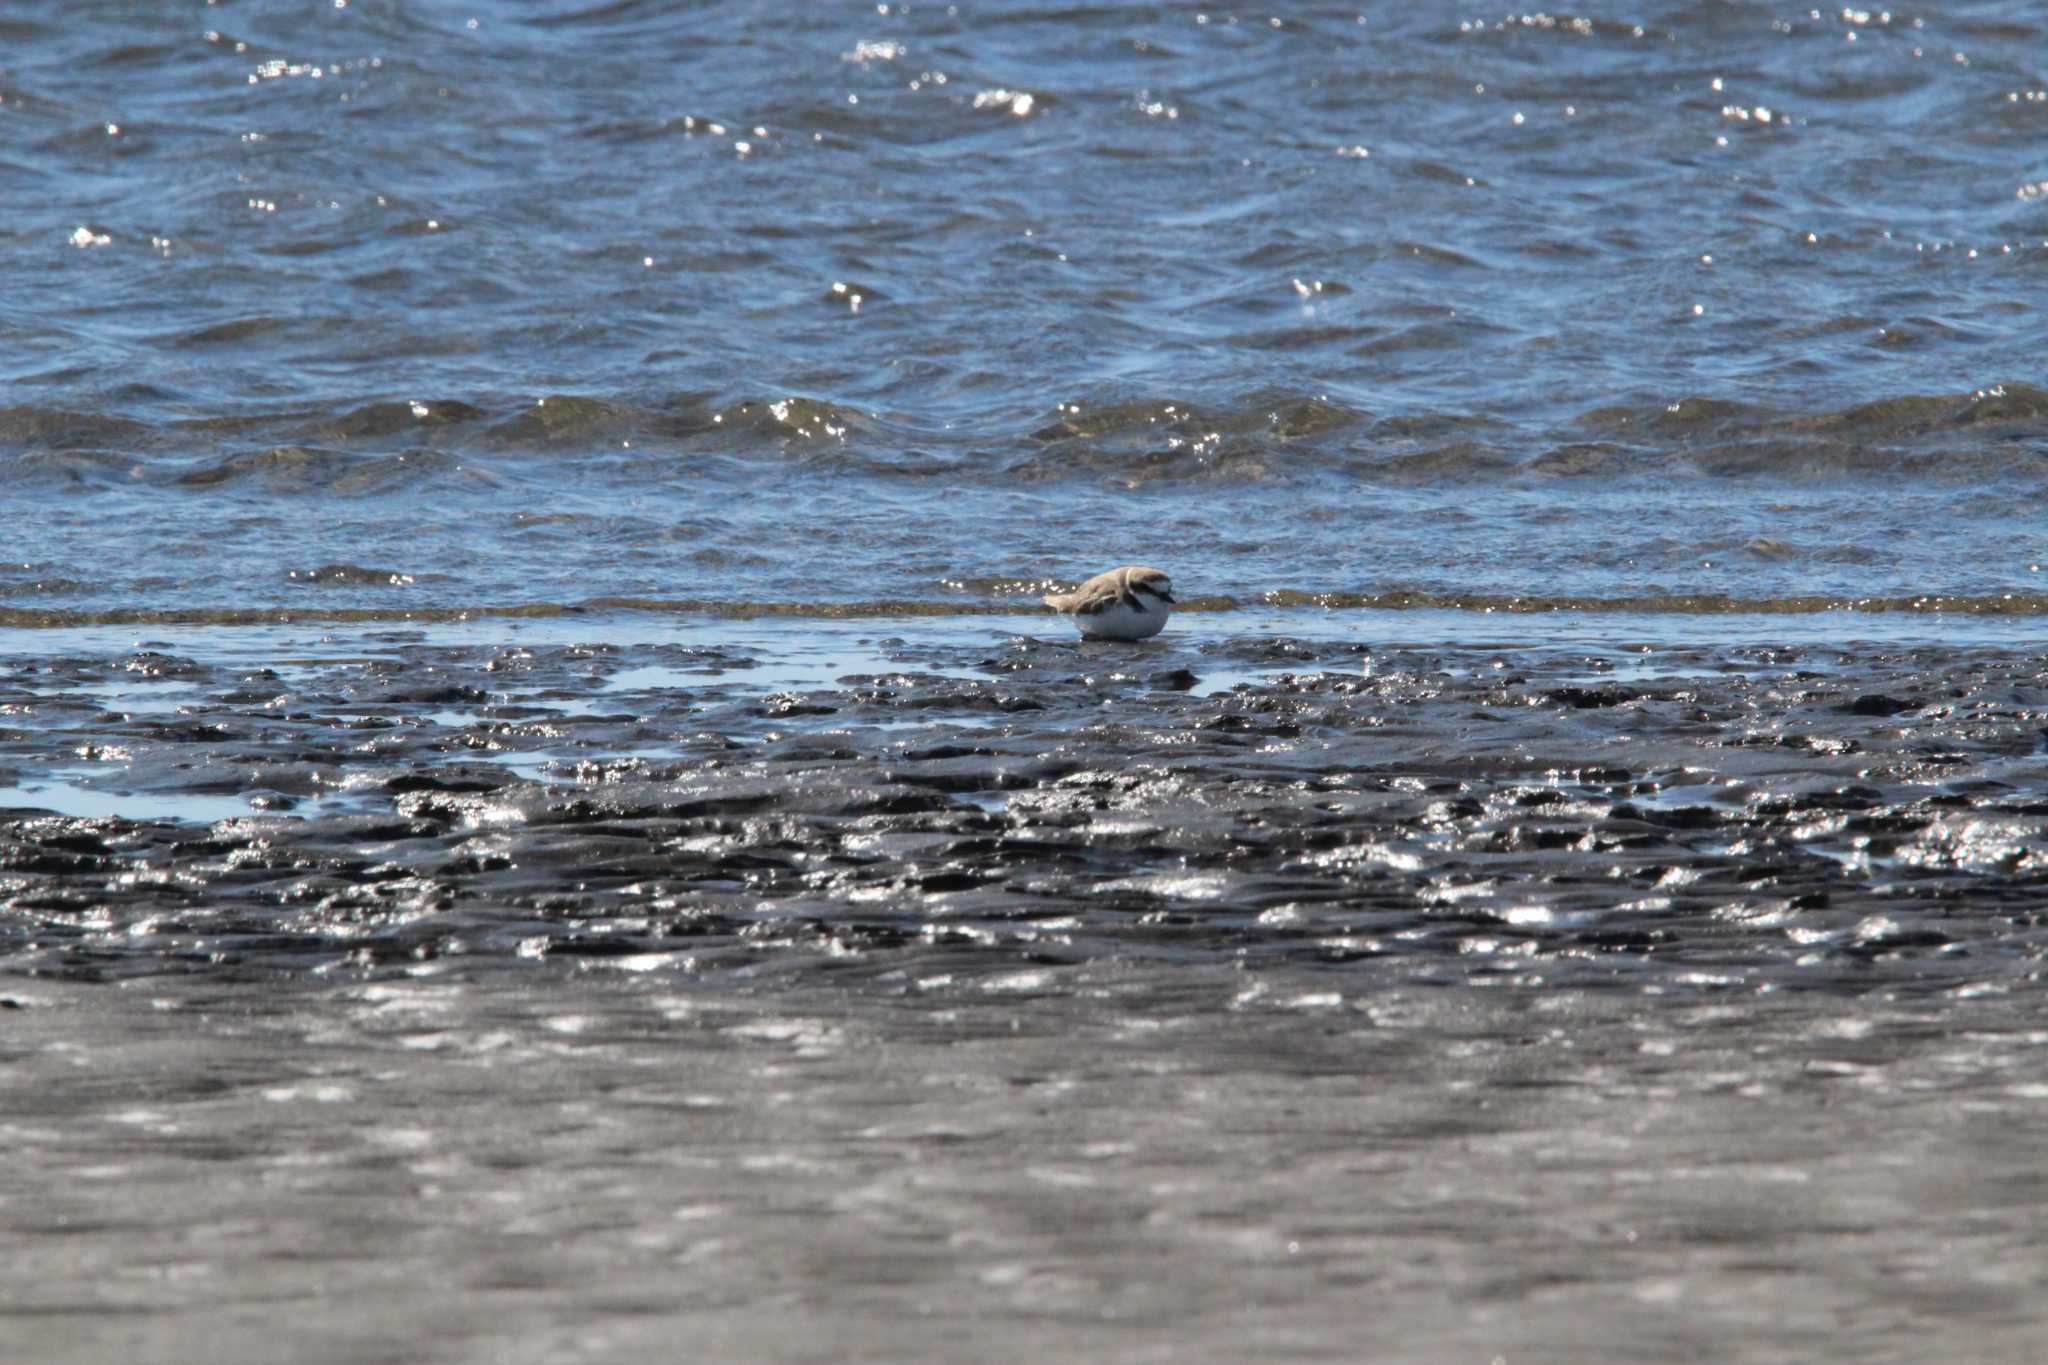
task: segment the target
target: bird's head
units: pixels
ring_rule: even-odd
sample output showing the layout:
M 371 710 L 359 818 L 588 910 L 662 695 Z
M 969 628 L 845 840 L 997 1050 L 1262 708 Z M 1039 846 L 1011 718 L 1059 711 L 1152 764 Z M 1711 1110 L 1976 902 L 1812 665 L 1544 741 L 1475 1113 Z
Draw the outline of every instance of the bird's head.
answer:
M 1176 600 L 1172 594 L 1171 577 L 1163 571 L 1146 566 L 1132 569 L 1127 583 L 1131 591 L 1167 604 L 1173 604 Z

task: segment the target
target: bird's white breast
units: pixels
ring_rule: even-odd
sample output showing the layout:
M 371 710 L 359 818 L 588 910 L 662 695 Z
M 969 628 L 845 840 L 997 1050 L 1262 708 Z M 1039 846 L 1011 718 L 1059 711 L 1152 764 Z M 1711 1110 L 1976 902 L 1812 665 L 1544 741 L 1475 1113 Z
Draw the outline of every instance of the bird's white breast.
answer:
M 1157 634 L 1165 627 L 1169 613 L 1168 605 L 1150 601 L 1141 609 L 1120 600 L 1093 614 L 1077 613 L 1072 619 L 1085 637 L 1125 640 L 1145 639 Z

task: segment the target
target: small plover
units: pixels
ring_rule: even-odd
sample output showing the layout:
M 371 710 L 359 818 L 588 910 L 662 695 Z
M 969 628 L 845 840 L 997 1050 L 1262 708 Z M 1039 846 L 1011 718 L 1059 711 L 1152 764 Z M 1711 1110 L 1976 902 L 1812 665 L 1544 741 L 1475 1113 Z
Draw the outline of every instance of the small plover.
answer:
M 1043 602 L 1071 620 L 1086 640 L 1140 640 L 1152 637 L 1163 629 L 1176 599 L 1172 596 L 1170 576 L 1159 569 L 1140 566 L 1125 566 L 1094 576 L 1072 593 L 1044 595 Z

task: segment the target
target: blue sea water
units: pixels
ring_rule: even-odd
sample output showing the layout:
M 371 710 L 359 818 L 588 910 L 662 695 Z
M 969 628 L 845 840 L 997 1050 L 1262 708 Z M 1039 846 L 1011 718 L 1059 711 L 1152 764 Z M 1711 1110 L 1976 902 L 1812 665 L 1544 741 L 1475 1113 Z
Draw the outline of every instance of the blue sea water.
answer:
M 658 603 L 861 615 L 1023 609 L 1043 587 L 1130 560 L 1167 566 L 1193 607 L 1565 606 L 1659 616 L 1855 605 L 2026 619 L 2048 608 L 2048 392 L 2041 387 L 2048 257 L 2048 31 L 2034 6 L 1996 2 L 1865 13 L 1746 1 L 1456 16 L 1429 6 L 1269 5 L 466 3 L 11 5 L 0 31 L 0 620 L 8 627 Z

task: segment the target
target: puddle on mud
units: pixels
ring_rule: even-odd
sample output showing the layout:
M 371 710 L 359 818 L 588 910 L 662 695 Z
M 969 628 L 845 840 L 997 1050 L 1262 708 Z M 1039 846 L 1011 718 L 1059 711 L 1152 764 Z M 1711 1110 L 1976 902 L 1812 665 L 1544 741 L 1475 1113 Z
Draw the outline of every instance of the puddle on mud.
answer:
M 210 822 L 257 813 L 249 802 L 239 797 L 214 797 L 191 794 L 160 796 L 101 789 L 66 779 L 61 768 L 46 778 L 26 785 L 0 786 L 0 819 L 12 812 L 50 811 L 63 816 L 79 818 Z

